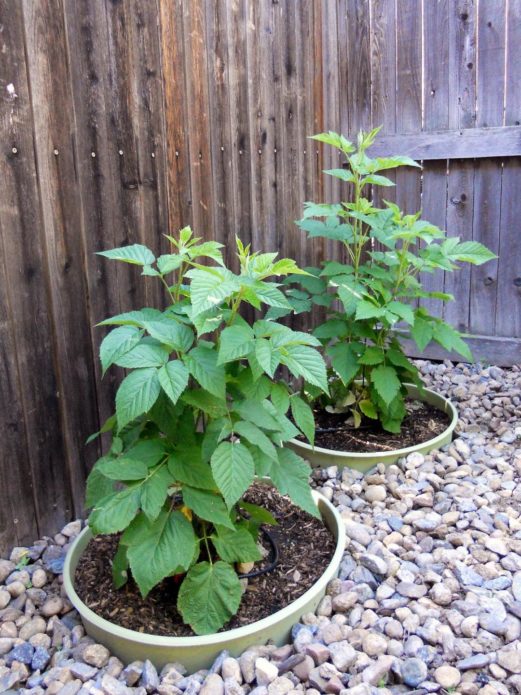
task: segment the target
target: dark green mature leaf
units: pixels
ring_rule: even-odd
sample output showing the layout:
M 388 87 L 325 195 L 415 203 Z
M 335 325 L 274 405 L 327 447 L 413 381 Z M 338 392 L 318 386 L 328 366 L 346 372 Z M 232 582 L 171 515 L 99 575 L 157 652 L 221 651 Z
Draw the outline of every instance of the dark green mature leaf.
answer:
M 340 319 L 330 319 L 316 327 L 313 331 L 314 336 L 322 340 L 326 340 L 334 338 L 342 338 L 348 336 L 348 330 L 346 322 Z
M 394 368 L 389 366 L 380 365 L 372 370 L 370 377 L 373 384 L 376 390 L 384 402 L 389 405 L 398 394 L 401 386 L 401 383 Z
M 114 481 L 109 479 L 100 472 L 99 465 L 106 460 L 109 460 L 108 457 L 102 457 L 95 465 L 87 478 L 86 489 L 86 507 L 89 508 L 95 507 L 100 501 L 109 496 L 114 492 Z
M 251 422 L 247 421 L 239 421 L 234 424 L 233 427 L 234 432 L 262 450 L 265 454 L 274 459 L 276 459 L 277 455 L 275 447 L 273 443 L 259 427 Z
M 130 487 L 111 495 L 98 502 L 89 516 L 89 525 L 94 534 L 108 534 L 120 532 L 127 527 L 138 511 L 140 502 L 140 489 Z
M 127 352 L 113 361 L 117 365 L 121 367 L 130 369 L 152 367 L 160 367 L 168 360 L 169 350 L 160 344 L 153 342 L 146 342 L 151 339 L 143 338 L 137 345 Z
M 136 326 L 121 326 L 110 331 L 103 340 L 100 346 L 100 358 L 104 373 L 114 362 L 134 348 L 141 341 L 142 332 Z
M 163 465 L 152 471 L 147 479 L 141 487 L 141 507 L 146 516 L 152 521 L 157 518 L 168 496 L 168 488 L 174 481 L 169 471 L 165 465 Z
M 384 349 L 374 346 L 367 347 L 358 361 L 359 364 L 368 365 L 372 365 L 381 364 L 384 360 Z
M 358 356 L 355 349 L 350 343 L 340 342 L 327 347 L 326 352 L 331 359 L 332 367 L 341 379 L 344 385 L 348 385 L 356 376 L 360 370 L 360 366 L 358 362 Z
M 250 399 L 245 399 L 247 400 L 237 403 L 234 407 L 234 411 L 238 413 L 244 420 L 247 420 L 265 429 L 273 431 L 279 430 L 280 426 L 279 422 L 276 417 L 270 414 L 266 408 L 267 401 L 260 402 Z
M 472 362 L 472 354 L 467 344 L 462 339 L 460 334 L 451 326 L 442 321 L 438 321 L 434 324 L 433 331 L 433 339 L 448 351 L 454 350 L 466 358 L 470 362 Z
M 229 508 L 240 498 L 253 482 L 255 471 L 254 462 L 248 449 L 239 442 L 221 442 L 211 457 L 211 465 L 213 476 Z
M 240 500 L 240 507 L 246 511 L 251 519 L 260 524 L 278 525 L 278 523 L 274 517 L 264 507 L 247 502 L 244 500 Z
M 292 345 L 285 348 L 286 354 L 281 355 L 281 362 L 286 365 L 293 374 L 297 376 L 302 376 L 306 381 L 319 387 L 327 394 L 328 388 L 326 369 L 325 364 L 319 352 L 315 349 L 311 347 L 303 345 Z
M 183 356 L 186 365 L 192 375 L 204 389 L 219 398 L 225 399 L 225 373 L 224 366 L 218 364 L 218 355 L 217 351 L 203 345 L 199 345 L 191 350 L 189 354 Z
M 162 439 L 155 439 L 139 440 L 122 454 L 121 458 L 127 461 L 137 461 L 143 463 L 149 468 L 159 462 L 165 456 L 165 445 Z
M 127 375 L 120 385 L 116 395 L 116 412 L 119 430 L 140 415 L 150 410 L 159 395 L 161 388 L 156 368 L 146 368 L 136 370 Z
M 302 399 L 298 396 L 294 395 L 291 398 L 291 410 L 295 423 L 304 434 L 312 445 L 314 445 L 315 427 L 315 422 L 313 412 L 309 405 Z
M 235 531 L 225 528 L 218 527 L 218 533 L 211 536 L 212 542 L 219 555 L 220 559 L 228 563 L 243 562 L 253 562 L 261 559 L 262 556 L 253 538 L 246 528 L 239 528 Z
M 181 400 L 193 407 L 202 411 L 207 414 L 212 418 L 218 418 L 227 414 L 228 410 L 225 400 L 203 390 L 189 390 L 184 393 Z
M 147 476 L 148 472 L 147 466 L 143 463 L 138 461 L 126 460 L 123 458 L 117 458 L 115 459 L 108 459 L 99 463 L 98 470 L 106 477 L 112 480 L 126 481 L 141 480 Z
M 159 383 L 166 394 L 173 404 L 176 404 L 179 398 L 186 388 L 189 380 L 189 374 L 188 370 L 183 362 L 179 360 L 174 360 L 161 367 L 158 372 Z
M 233 529 L 236 528 L 230 518 L 230 514 L 221 496 L 208 491 L 194 488 L 184 484 L 182 492 L 185 505 L 201 518 L 201 519 Z
M 212 564 L 208 562 L 201 562 L 191 567 L 180 588 L 178 599 L 178 607 L 184 622 L 188 623 L 197 634 L 210 634 L 217 631 L 237 612 L 242 596 L 242 588 L 237 575 L 231 565 L 221 561 Z
M 137 265 L 151 265 L 155 260 L 155 256 L 146 246 L 139 244 L 135 244 L 124 247 L 121 247 L 96 253 L 110 259 L 117 260 Z
M 176 452 L 170 455 L 168 462 L 168 467 L 170 472 L 175 479 L 183 483 L 199 489 L 212 490 L 216 490 L 217 487 L 212 475 L 211 469 L 208 463 L 204 463 L 201 457 L 201 449 L 195 446 L 186 446 L 180 445 Z
M 218 357 L 218 364 L 232 361 L 245 356 L 250 352 L 253 346 L 254 334 L 251 327 L 243 325 L 234 325 L 224 329 L 221 333 Z
M 283 383 L 273 383 L 271 387 L 271 401 L 276 409 L 280 414 L 285 415 L 288 409 L 290 404 L 290 400 L 289 396 L 288 389 Z
M 309 477 L 311 470 L 307 462 L 290 449 L 278 448 L 278 461 L 271 466 L 270 471 L 270 476 L 277 489 L 284 495 L 288 495 L 294 503 L 313 516 L 320 518 L 318 509 L 312 497 L 309 482 Z
M 112 562 L 112 575 L 114 584 L 117 589 L 121 588 L 128 580 L 128 567 L 127 548 L 124 544 L 120 543 L 117 551 Z
M 97 326 L 112 325 L 133 325 L 139 327 L 143 327 L 146 321 L 155 319 L 161 316 L 161 312 L 156 309 L 147 307 L 140 310 L 132 311 L 119 314 L 98 323 Z
M 149 334 L 161 343 L 166 345 L 175 350 L 182 352 L 186 352 L 191 347 L 194 337 L 192 330 L 187 326 L 175 319 L 163 316 L 161 319 L 146 321 L 144 325 Z
M 156 584 L 169 575 L 185 571 L 189 566 L 194 556 L 196 548 L 196 540 L 192 526 L 187 520 L 182 513 L 175 511 L 163 511 L 152 523 L 143 521 L 144 529 L 139 535 L 139 542 L 128 546 L 127 554 L 133 577 L 139 587 L 142 596 L 145 597 Z

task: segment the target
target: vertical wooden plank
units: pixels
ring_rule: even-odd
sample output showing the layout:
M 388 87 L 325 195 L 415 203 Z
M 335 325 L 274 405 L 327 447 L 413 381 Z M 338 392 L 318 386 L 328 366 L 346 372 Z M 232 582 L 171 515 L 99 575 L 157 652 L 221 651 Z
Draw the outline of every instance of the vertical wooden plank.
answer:
M 227 20 L 225 3 L 207 3 L 206 8 L 206 22 L 208 57 L 208 79 L 210 124 L 212 132 L 211 145 L 212 176 L 214 184 L 212 216 L 214 220 L 216 238 L 223 243 L 232 243 L 228 236 L 228 230 L 233 227 L 235 212 L 232 173 L 232 160 L 233 154 L 230 116 L 229 67 L 229 48 L 227 40 Z
M 193 3 L 183 3 L 183 20 L 185 49 L 186 97 L 188 104 L 188 129 L 194 230 L 197 235 L 209 239 L 214 238 L 215 232 L 212 211 L 213 189 L 209 118 L 206 42 L 204 3 L 195 2 Z
M 182 0 L 165 0 L 159 3 L 160 19 L 161 59 L 163 83 L 167 163 L 167 193 L 169 216 L 169 227 L 172 233 L 187 225 L 193 225 L 191 182 L 190 177 L 190 157 L 187 127 L 188 120 L 187 103 L 185 96 L 185 51 L 182 17 Z
M 339 40 L 338 31 L 342 32 L 342 24 L 339 25 L 338 16 L 338 0 L 333 0 L 322 5 L 322 37 L 323 59 L 323 131 L 332 130 L 338 132 L 341 126 L 339 96 L 340 86 L 346 82 L 345 66 L 340 73 L 339 48 Z M 324 176 L 324 202 L 338 202 L 340 198 L 340 189 L 339 180 L 329 176 Z M 322 164 L 324 169 L 335 168 L 338 164 L 336 153 L 331 147 L 320 144 L 317 149 L 322 150 Z M 326 243 L 326 253 L 331 253 L 331 244 Z
M 424 51 L 424 78 L 423 82 L 424 106 L 424 130 L 447 130 L 449 115 L 449 39 L 448 24 L 449 4 L 448 0 L 437 1 L 424 3 L 423 37 Z M 423 163 L 422 188 L 422 217 L 444 230 L 446 224 L 447 188 L 447 161 L 436 161 Z M 444 291 L 444 271 L 437 271 L 432 274 L 425 273 L 421 279 L 425 291 Z M 441 316 L 443 312 L 443 304 L 438 300 L 423 299 L 420 303 L 433 315 Z
M 41 3 L 23 2 L 29 78 L 32 100 L 38 183 L 42 209 L 45 250 L 48 267 L 56 357 L 56 373 L 60 395 L 61 421 L 67 454 L 61 464 L 69 470 L 75 511 L 79 515 L 83 511 L 84 485 L 86 473 L 99 453 L 96 446 L 84 447 L 87 436 L 98 429 L 98 421 L 93 349 L 90 334 L 86 279 L 84 273 L 84 250 L 81 235 L 77 233 L 81 225 L 79 190 L 70 138 L 74 128 L 69 76 L 67 72 L 66 42 L 61 2 Z
M 340 0 L 345 7 L 345 21 L 347 28 L 347 57 L 348 89 L 345 94 L 346 101 L 342 105 L 348 112 L 349 134 L 353 139 L 360 130 L 369 130 L 371 126 L 371 61 L 370 38 L 370 0 Z
M 476 125 L 481 126 L 501 126 L 504 122 L 504 113 L 503 108 L 506 35 L 506 2 L 502 0 L 492 3 L 479 3 L 479 13 L 477 19 L 478 41 L 478 53 L 477 116 Z M 501 195 L 502 161 L 494 159 L 480 161 L 476 169 L 474 179 L 474 188 L 475 210 L 473 230 L 473 239 L 479 241 L 497 251 L 500 232 L 501 218 Z M 497 293 L 497 263 L 489 263 L 484 266 L 461 271 L 471 276 L 469 324 L 470 332 L 494 336 Z
M 477 29 L 477 15 L 476 0 L 453 0 L 448 8 L 449 58 L 449 129 L 461 129 L 474 127 L 476 123 L 476 114 L 477 64 L 476 57 Z
M 521 176 L 521 157 L 505 159 L 502 178 L 500 239 L 497 249 L 500 258 L 497 264 L 497 283 L 495 335 L 520 337 L 521 333 L 521 271 L 519 265 L 521 254 L 521 236 L 519 232 Z M 505 97 L 505 125 L 519 125 L 521 121 L 521 57 L 519 53 L 519 47 L 521 40 L 521 0 L 509 0 L 507 20 L 506 92 Z M 482 271 L 493 273 L 494 267 L 490 268 L 488 263 Z
M 3 239 L 4 265 L 6 275 L 4 289 L 11 312 L 14 352 L 9 357 L 17 367 L 27 442 L 27 453 L 22 443 L 19 455 L 9 461 L 2 458 L 2 466 L 10 470 L 19 465 L 28 472 L 20 458 L 27 454 L 35 496 L 38 531 L 49 532 L 59 527 L 72 514 L 72 498 L 67 470 L 63 463 L 66 453 L 61 431 L 60 394 L 56 375 L 55 352 L 56 346 L 53 336 L 52 311 L 42 218 L 37 185 L 31 104 L 27 73 L 22 4 L 0 2 L 0 24 L 2 28 L 2 65 L 8 83 L 2 87 L 4 93 L 0 105 L 0 127 L 4 135 L 0 160 L 0 177 L 2 181 L 2 200 L 1 231 Z M 16 503 L 24 496 L 24 487 L 13 492 Z M 3 407 L 11 408 L 13 404 L 6 402 Z

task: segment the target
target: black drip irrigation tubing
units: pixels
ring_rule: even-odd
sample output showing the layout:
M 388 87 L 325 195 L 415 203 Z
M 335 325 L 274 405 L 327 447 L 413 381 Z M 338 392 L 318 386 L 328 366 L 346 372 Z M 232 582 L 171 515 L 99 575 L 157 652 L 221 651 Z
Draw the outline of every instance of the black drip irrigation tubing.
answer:
M 269 532 L 262 527 L 261 531 L 268 541 L 271 547 L 271 558 L 270 562 L 266 567 L 245 573 L 238 574 L 240 579 L 249 579 L 269 573 L 276 567 L 279 562 L 279 549 L 275 540 Z

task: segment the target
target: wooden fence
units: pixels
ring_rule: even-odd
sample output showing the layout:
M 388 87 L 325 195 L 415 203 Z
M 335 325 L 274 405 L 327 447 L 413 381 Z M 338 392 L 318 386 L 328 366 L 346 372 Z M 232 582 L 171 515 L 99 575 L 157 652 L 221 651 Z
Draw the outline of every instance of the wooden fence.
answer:
M 293 224 L 304 200 L 339 199 L 337 181 L 324 182 L 320 172 L 335 161 L 305 136 L 328 128 L 354 136 L 359 128 L 383 124 L 383 149 L 424 159 L 424 172 L 398 172 L 395 199 L 409 211 L 423 207 L 426 217 L 467 239 L 482 240 L 499 254 L 498 261 L 451 276 L 431 278 L 430 285 L 452 291 L 459 300 L 444 313 L 462 329 L 480 337 L 472 340 L 478 357 L 505 364 L 518 360 L 521 331 L 521 195 L 520 135 L 521 109 L 521 0 L 478 2 L 461 0 L 0 0 L 0 245 L 0 428 L 3 435 L 0 463 L 0 551 L 57 530 L 62 522 L 81 512 L 85 473 L 99 453 L 96 443 L 85 449 L 84 440 L 110 412 L 118 374 L 101 377 L 96 354 L 104 331 L 93 326 L 107 315 L 159 300 L 152 280 L 144 282 L 133 268 L 117 267 L 94 255 L 97 250 L 138 242 L 165 249 L 162 233 L 191 223 L 199 235 L 223 241 L 231 255 L 236 234 L 256 248 L 281 251 L 304 263 L 332 257 L 333 248 L 319 240 L 307 242 Z

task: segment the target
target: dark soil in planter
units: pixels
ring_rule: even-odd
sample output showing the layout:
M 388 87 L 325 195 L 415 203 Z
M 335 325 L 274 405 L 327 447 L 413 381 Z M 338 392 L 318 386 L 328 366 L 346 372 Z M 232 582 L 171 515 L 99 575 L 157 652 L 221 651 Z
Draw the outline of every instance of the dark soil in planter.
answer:
M 346 423 L 349 413 L 336 414 L 321 410 L 314 410 L 316 425 L 315 445 L 323 448 L 340 451 L 363 453 L 382 452 L 400 449 L 426 442 L 442 433 L 450 425 L 450 416 L 433 406 L 417 400 L 409 399 L 406 403 L 408 414 L 403 421 L 400 433 L 396 434 L 390 433 L 382 429 L 378 422 L 365 417 L 359 428 L 355 428 Z
M 245 496 L 246 500 L 266 507 L 278 521 L 280 525 L 267 527 L 279 547 L 279 562 L 275 569 L 263 575 L 249 579 L 238 613 L 222 630 L 227 630 L 250 624 L 268 616 L 283 608 L 307 591 L 320 577 L 331 560 L 336 546 L 333 536 L 324 524 L 298 508 L 272 488 L 257 483 Z M 189 626 L 184 625 L 176 608 L 178 584 L 174 578 L 167 578 L 143 600 L 135 583 L 131 580 L 119 591 L 112 584 L 111 563 L 117 548 L 118 536 L 97 536 L 90 541 L 77 566 L 75 577 L 75 588 L 82 601 L 98 615 L 118 625 L 136 631 L 169 636 L 189 636 L 194 634 Z M 256 569 L 269 564 L 270 556 L 256 564 Z M 269 543 L 264 541 L 269 552 Z

